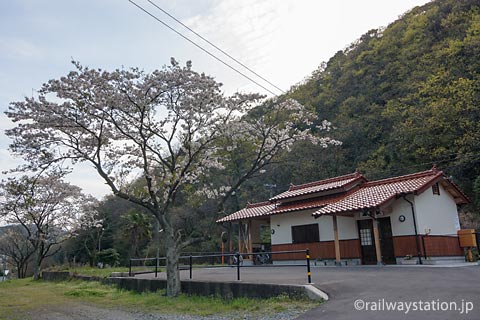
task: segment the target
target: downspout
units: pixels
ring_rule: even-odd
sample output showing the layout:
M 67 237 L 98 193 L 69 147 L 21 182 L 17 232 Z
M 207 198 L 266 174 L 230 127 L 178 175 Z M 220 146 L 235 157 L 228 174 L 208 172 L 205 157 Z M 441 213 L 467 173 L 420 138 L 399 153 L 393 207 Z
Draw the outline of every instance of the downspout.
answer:
M 423 263 L 421 257 L 422 257 L 421 254 L 420 246 L 418 238 L 418 234 L 416 220 L 415 211 L 414 207 L 413 202 L 412 202 L 406 198 L 406 194 L 403 194 L 402 197 L 404 200 L 410 204 L 412 215 L 413 219 L 415 236 L 417 251 L 417 255 L 419 260 L 419 264 L 422 265 Z

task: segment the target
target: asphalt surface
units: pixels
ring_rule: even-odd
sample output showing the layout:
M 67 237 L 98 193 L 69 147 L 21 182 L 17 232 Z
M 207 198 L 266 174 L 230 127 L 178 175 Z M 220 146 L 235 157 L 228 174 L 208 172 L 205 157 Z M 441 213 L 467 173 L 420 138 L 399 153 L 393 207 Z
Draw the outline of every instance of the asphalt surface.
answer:
M 339 320 L 346 319 L 367 320 L 387 319 L 480 319 L 480 266 L 472 265 L 460 267 L 420 266 L 363 266 L 341 267 L 312 267 L 312 281 L 316 287 L 328 294 L 330 299 L 319 307 L 311 310 L 297 319 L 305 319 Z M 241 269 L 241 282 L 288 284 L 307 284 L 307 279 L 305 267 L 246 267 Z M 236 268 L 227 267 L 212 269 L 193 269 L 193 280 L 220 281 L 236 281 Z M 188 271 L 181 271 L 181 279 L 188 279 L 189 275 Z M 158 277 L 164 277 L 165 273 L 160 273 Z M 144 275 L 141 277 L 152 277 L 152 275 Z

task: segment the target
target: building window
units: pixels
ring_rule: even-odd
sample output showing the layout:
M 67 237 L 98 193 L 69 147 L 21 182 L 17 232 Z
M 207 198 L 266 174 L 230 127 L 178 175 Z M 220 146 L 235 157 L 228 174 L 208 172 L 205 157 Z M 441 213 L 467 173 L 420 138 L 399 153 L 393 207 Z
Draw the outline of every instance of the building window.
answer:
M 432 190 L 434 195 L 440 195 L 439 183 L 438 185 L 438 183 L 434 183 L 436 184 L 432 185 Z
M 369 246 L 373 245 L 372 237 L 371 233 L 371 229 L 360 229 L 360 241 L 362 246 Z
M 319 229 L 318 224 L 310 224 L 308 225 L 292 226 L 292 243 L 302 243 L 319 242 Z

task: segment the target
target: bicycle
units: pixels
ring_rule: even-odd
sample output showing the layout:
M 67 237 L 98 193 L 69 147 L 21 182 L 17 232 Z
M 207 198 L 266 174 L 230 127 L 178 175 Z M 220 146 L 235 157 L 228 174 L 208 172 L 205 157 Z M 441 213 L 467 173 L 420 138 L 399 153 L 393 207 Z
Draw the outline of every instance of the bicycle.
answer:
M 267 253 L 264 252 L 257 255 L 256 254 L 255 260 L 256 264 L 262 265 L 263 264 L 269 264 L 270 262 L 270 255 Z
M 239 261 L 240 266 L 241 265 L 243 265 L 243 256 L 240 254 L 236 253 L 233 257 L 232 255 L 232 263 L 233 265 L 237 265 Z

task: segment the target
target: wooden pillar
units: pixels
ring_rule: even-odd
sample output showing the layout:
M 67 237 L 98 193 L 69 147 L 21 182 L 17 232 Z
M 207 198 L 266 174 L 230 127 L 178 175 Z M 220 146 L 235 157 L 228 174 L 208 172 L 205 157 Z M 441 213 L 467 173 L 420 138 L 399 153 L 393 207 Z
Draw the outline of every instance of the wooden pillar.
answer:
M 378 222 L 377 220 L 372 218 L 373 229 L 375 246 L 376 251 L 377 265 L 381 265 L 382 263 L 382 257 L 380 244 L 379 231 L 378 226 Z
M 335 215 L 332 216 L 333 220 L 334 236 L 335 255 L 335 261 L 338 265 L 341 263 L 340 248 L 338 232 L 337 216 Z
M 232 253 L 233 248 L 232 239 L 232 230 L 233 232 L 232 226 L 232 222 L 229 222 L 228 230 L 229 238 L 229 253 Z
M 252 231 L 252 220 L 249 220 L 248 223 L 248 252 L 251 253 L 253 252 L 253 247 L 251 231 Z
M 238 222 L 238 252 L 241 253 L 242 253 L 242 222 L 240 219 Z

